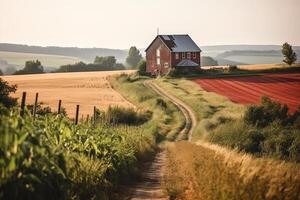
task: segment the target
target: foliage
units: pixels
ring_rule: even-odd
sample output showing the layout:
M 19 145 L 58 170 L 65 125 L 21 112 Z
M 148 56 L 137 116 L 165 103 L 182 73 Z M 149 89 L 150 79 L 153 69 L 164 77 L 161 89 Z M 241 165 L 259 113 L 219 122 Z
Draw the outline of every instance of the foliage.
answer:
M 109 107 L 106 113 L 104 113 L 103 117 L 106 122 L 110 124 L 117 124 L 136 125 L 140 125 L 146 122 L 151 118 L 152 114 L 152 112 L 151 111 L 141 112 L 137 112 L 132 108 L 127 108 L 121 107 L 115 106 L 117 107 Z
M 243 118 L 241 119 L 233 120 L 227 123 L 221 125 L 212 131 L 209 136 L 209 141 L 242 151 L 260 156 L 267 156 L 289 161 L 300 162 L 300 133 L 299 129 L 300 113 L 300 109 L 293 114 L 289 114 L 286 106 L 274 101 L 267 97 L 263 97 L 260 105 L 253 105 L 248 107 Z
M 201 59 L 201 66 L 218 66 L 218 61 L 209 56 L 202 56 Z
M 44 69 L 39 60 L 35 60 L 37 61 L 26 61 L 25 66 L 23 69 L 19 70 L 14 73 L 15 75 L 26 74 L 37 74 L 44 73 Z
M 146 71 L 146 61 L 145 60 L 141 60 L 138 64 L 137 69 L 139 70 L 137 71 L 139 75 L 148 75 L 148 73 Z
M 17 86 L 15 85 L 9 85 L 7 81 L 4 81 L 4 80 L 0 78 L 0 104 L 4 105 L 6 107 L 11 107 L 16 105 L 17 103 L 17 98 L 10 97 L 10 94 L 16 92 Z
M 0 125 L 0 196 L 1 199 L 106 199 L 113 186 L 117 186 L 123 176 L 127 176 L 135 166 L 138 159 L 148 153 L 153 151 L 154 139 L 154 134 L 153 129 L 149 129 L 147 125 L 136 127 L 112 127 L 101 124 L 93 125 L 89 123 L 75 126 L 73 122 L 61 115 L 54 115 L 38 116 L 34 122 L 28 111 L 23 119 L 19 115 L 19 110 L 6 110 L 5 115 L 1 116 Z
M 41 102 L 40 101 L 37 105 L 36 110 L 36 114 L 39 115 L 44 116 L 48 114 L 57 114 L 57 112 L 53 112 L 51 109 L 51 107 L 47 106 L 43 106 L 43 103 Z M 60 114 L 64 116 L 67 116 L 66 108 L 62 107 L 61 108 Z M 34 105 L 32 104 L 26 106 L 28 110 L 30 110 L 32 114 L 33 113 Z
M 229 73 L 230 72 L 233 72 L 238 70 L 238 67 L 235 65 L 230 65 L 228 68 Z
M 98 64 L 107 66 L 108 67 L 112 67 L 116 64 L 116 60 L 114 56 L 110 56 L 102 57 L 96 56 L 94 62 L 94 64 Z
M 291 118 L 288 113 L 288 109 L 287 104 L 283 105 L 278 102 L 272 100 L 268 97 L 264 95 L 261 99 L 261 102 L 259 106 L 255 105 L 249 106 L 245 113 L 244 119 L 246 123 L 254 126 L 263 127 L 270 125 L 272 122 L 276 121 L 282 124 L 282 125 L 286 125 L 289 123 L 293 123 L 294 117 Z
M 120 63 L 116 63 L 116 60 L 114 56 L 100 57 L 96 56 L 94 63 L 86 64 L 84 62 L 80 62 L 73 64 L 66 65 L 60 66 L 60 68 L 55 72 L 73 72 L 92 71 L 102 71 L 119 70 L 123 70 L 125 69 L 124 65 Z
M 171 101 L 155 93 L 152 89 L 147 87 L 143 82 L 149 78 L 142 76 L 123 74 L 119 76 L 110 78 L 110 82 L 113 88 L 119 92 L 127 99 L 138 107 L 138 110 L 148 110 L 152 112 L 152 117 L 148 124 L 151 124 L 151 128 L 155 130 L 156 141 L 161 141 L 164 139 L 171 140 L 175 140 L 179 137 L 179 133 L 181 129 L 185 122 L 183 114 L 174 105 Z M 159 104 L 163 101 L 157 99 L 162 99 L 166 105 L 165 109 Z
M 126 59 L 126 63 L 132 68 L 136 68 L 138 64 L 142 59 L 142 55 L 141 55 L 139 50 L 134 46 L 133 46 L 131 47 L 130 47 L 127 58 Z
M 292 65 L 297 60 L 297 56 L 295 52 L 293 50 L 291 45 L 287 43 L 284 43 L 282 47 L 282 53 L 284 57 L 284 58 L 283 62 L 289 65 Z

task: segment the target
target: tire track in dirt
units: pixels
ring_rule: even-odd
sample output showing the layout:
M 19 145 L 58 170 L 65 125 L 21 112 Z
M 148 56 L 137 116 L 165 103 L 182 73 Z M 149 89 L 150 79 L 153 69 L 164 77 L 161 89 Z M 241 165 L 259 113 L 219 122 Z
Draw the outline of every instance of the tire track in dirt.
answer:
M 134 200 L 168 200 L 169 198 L 163 191 L 161 187 L 161 181 L 163 173 L 163 169 L 165 165 L 166 153 L 164 150 L 156 154 L 153 161 L 145 164 L 145 169 L 144 169 L 140 180 L 134 183 L 130 187 L 126 187 L 126 188 L 130 194 L 127 199 Z M 144 84 L 146 87 L 151 89 L 158 94 L 172 101 L 175 106 L 183 113 L 186 122 L 185 125 L 176 138 L 180 138 L 184 135 L 187 135 L 190 142 L 192 137 L 192 132 L 196 125 L 197 119 L 192 109 L 180 100 L 161 89 L 160 87 L 151 81 L 145 81 Z

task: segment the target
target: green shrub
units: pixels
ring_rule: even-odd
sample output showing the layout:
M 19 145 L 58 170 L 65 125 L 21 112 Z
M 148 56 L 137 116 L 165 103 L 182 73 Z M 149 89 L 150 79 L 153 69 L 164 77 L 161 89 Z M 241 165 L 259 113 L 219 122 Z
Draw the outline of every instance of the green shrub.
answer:
M 282 105 L 278 102 L 272 100 L 268 97 L 265 96 L 261 98 L 261 102 L 259 106 L 255 105 L 249 106 L 245 113 L 244 119 L 246 123 L 257 126 L 262 127 L 264 127 L 275 121 L 279 121 L 284 125 L 286 125 L 289 121 L 288 109 L 287 105 Z
M 238 71 L 238 67 L 235 65 L 231 65 L 228 67 L 228 71 L 231 72 Z
M 152 116 L 152 112 L 150 111 L 142 112 L 138 112 L 136 111 L 132 108 L 127 108 L 121 107 L 115 106 L 117 107 L 109 107 L 104 117 L 106 122 L 110 124 L 117 124 L 136 125 L 140 125 L 148 121 Z
M 6 107 L 12 107 L 16 105 L 17 105 L 17 98 L 13 98 L 9 96 L 11 95 L 9 94 L 17 92 L 16 91 L 17 87 L 16 85 L 9 85 L 7 81 L 4 81 L 4 80 L 0 78 L 0 104 L 4 105 Z
M 156 105 L 160 106 L 161 108 L 166 109 L 167 108 L 167 104 L 163 99 L 159 98 L 157 98 L 156 101 Z

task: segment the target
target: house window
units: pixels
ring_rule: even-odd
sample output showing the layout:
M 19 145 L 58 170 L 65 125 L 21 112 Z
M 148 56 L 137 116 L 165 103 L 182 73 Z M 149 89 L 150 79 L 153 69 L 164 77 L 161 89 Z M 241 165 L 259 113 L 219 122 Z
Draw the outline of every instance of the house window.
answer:
M 165 64 L 164 62 L 164 67 L 167 68 L 169 67 L 169 63 L 167 61 Z
M 160 57 L 160 49 L 157 49 L 156 52 L 156 56 L 159 57 Z
M 159 47 L 156 51 L 156 64 L 159 65 L 160 65 L 160 51 Z
M 196 52 L 192 52 L 194 53 L 192 55 L 195 60 L 196 58 L 196 54 L 197 56 Z
M 179 58 L 179 53 L 176 53 L 175 55 L 175 59 L 178 60 Z
M 157 57 L 156 62 L 157 65 L 160 65 L 160 59 L 161 58 Z
M 191 59 L 191 53 L 189 51 L 187 54 L 187 59 Z
M 182 52 L 182 59 L 185 59 L 185 52 Z

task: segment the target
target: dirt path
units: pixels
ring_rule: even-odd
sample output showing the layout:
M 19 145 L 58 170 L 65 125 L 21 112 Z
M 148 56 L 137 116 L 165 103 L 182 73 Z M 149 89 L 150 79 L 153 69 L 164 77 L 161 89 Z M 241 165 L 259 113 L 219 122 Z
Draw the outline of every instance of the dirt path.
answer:
M 156 154 L 154 160 L 147 163 L 145 163 L 145 169 L 144 169 L 142 174 L 140 180 L 132 184 L 132 186 L 128 188 L 127 189 L 130 194 L 128 199 L 133 200 L 167 200 L 169 199 L 165 193 L 163 191 L 161 187 L 161 183 L 160 182 L 162 177 L 162 173 L 165 161 L 165 157 L 166 155 L 164 151 L 163 151 Z
M 169 199 L 163 191 L 161 187 L 161 181 L 165 160 L 166 155 L 165 150 L 161 152 L 157 153 L 153 161 L 145 164 L 145 169 L 144 169 L 140 180 L 134 183 L 130 186 L 125 188 L 129 194 L 129 197 L 126 199 L 135 200 L 165 200 Z M 192 136 L 192 132 L 196 124 L 196 117 L 192 110 L 184 103 L 175 97 L 171 95 L 163 90 L 157 85 L 151 81 L 144 81 L 145 86 L 153 90 L 160 95 L 165 97 L 171 100 L 178 109 L 184 114 L 186 123 L 184 127 L 178 135 L 178 138 L 182 138 L 182 135 L 187 135 L 190 142 Z
M 184 128 L 182 130 L 179 135 L 179 139 L 181 134 L 185 134 L 188 135 L 188 139 L 190 142 L 192 138 L 192 134 L 197 122 L 197 118 L 195 114 L 191 108 L 183 102 L 174 96 L 170 94 L 161 88 L 156 84 L 152 81 L 145 81 L 144 84 L 152 89 L 157 93 L 160 95 L 165 97 L 171 100 L 174 104 L 184 115 L 186 123 Z

